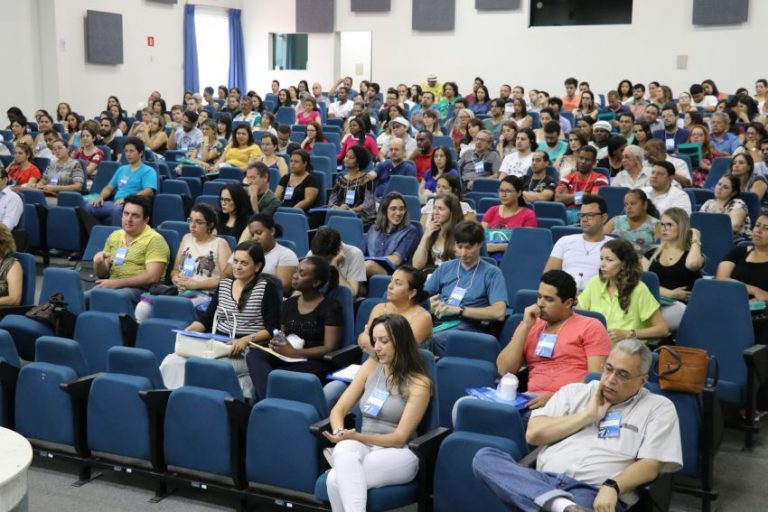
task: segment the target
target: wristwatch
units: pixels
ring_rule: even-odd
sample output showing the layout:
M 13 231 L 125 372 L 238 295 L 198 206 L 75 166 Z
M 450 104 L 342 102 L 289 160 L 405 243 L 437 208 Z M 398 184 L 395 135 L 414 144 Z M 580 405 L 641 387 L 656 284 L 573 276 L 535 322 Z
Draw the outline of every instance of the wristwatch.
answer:
M 631 329 L 630 332 L 630 338 L 637 338 L 637 331 L 635 329 Z
M 465 306 L 464 308 L 463 306 L 459 308 L 459 318 L 463 318 L 464 316 L 465 310 Z
M 612 488 L 616 491 L 618 497 L 621 495 L 621 491 L 616 481 L 612 479 L 607 479 L 603 482 L 602 486 L 608 486 Z

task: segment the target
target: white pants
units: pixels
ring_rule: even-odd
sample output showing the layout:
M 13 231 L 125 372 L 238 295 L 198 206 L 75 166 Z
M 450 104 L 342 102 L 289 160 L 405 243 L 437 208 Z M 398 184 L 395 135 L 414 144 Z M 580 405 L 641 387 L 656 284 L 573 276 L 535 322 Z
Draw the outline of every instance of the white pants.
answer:
M 367 489 L 406 483 L 414 479 L 418 471 L 418 457 L 408 448 L 387 448 L 371 446 L 354 440 L 344 440 L 337 444 L 333 451 L 333 468 L 327 477 L 327 488 L 332 510 L 336 512 L 365 512 L 367 503 Z
M 173 353 L 166 356 L 163 360 L 160 367 L 161 374 L 166 388 L 171 389 L 176 389 L 184 385 L 185 369 L 186 358 Z M 221 358 L 221 360 L 229 362 L 234 369 L 245 398 L 253 398 L 253 385 L 244 356 L 234 358 Z
M 661 306 L 661 313 L 665 320 L 670 331 L 675 332 L 677 331 L 687 307 L 685 303 L 677 300 L 675 303 Z

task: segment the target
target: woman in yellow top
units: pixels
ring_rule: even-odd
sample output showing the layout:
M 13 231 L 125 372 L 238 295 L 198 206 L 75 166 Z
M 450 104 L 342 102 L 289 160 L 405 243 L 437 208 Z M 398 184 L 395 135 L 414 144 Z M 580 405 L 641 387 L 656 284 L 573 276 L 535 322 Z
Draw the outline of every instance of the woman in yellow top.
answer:
M 642 269 L 638 256 L 630 242 L 622 239 L 615 239 L 607 242 L 601 247 L 599 275 L 591 279 L 578 299 L 578 305 L 583 309 L 601 313 L 606 319 L 609 334 L 613 344 L 626 338 L 655 339 L 667 336 L 668 328 L 660 309 L 660 305 L 642 281 Z
M 254 142 L 252 133 L 249 127 L 245 124 L 236 125 L 232 138 L 232 142 L 228 144 L 216 165 L 216 169 L 225 166 L 233 166 L 245 170 L 249 162 L 257 159 L 261 157 L 262 153 L 258 145 Z

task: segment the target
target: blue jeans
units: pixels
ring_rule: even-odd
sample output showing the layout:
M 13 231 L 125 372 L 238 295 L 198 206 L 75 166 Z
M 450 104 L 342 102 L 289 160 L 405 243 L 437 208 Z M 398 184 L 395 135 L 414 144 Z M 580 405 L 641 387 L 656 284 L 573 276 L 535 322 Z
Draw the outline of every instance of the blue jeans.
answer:
M 458 325 L 444 331 L 433 334 L 431 341 L 431 350 L 436 357 L 440 357 L 444 354 L 448 333 L 458 330 L 461 331 L 478 332 L 482 332 L 478 324 L 462 321 Z
M 117 289 L 121 292 L 128 296 L 129 299 L 135 307 L 138 303 L 142 294 L 147 290 L 140 288 L 134 288 L 128 287 Z M 90 298 L 91 290 L 85 291 L 85 302 L 86 308 L 90 309 Z
M 85 211 L 96 218 L 100 224 L 104 225 L 121 226 L 121 221 L 123 206 L 122 205 L 117 205 L 111 201 L 106 201 L 100 206 L 94 206 L 90 204 L 86 204 Z
M 564 474 L 546 473 L 520 465 L 508 454 L 497 449 L 485 447 L 478 451 L 473 460 L 472 466 L 475 476 L 511 510 L 521 510 L 525 512 L 533 512 L 541 510 L 548 502 L 559 497 L 570 499 L 579 505 L 591 509 L 598 491 L 596 487 L 574 479 Z M 623 504 L 619 501 L 616 506 L 616 511 L 625 511 Z

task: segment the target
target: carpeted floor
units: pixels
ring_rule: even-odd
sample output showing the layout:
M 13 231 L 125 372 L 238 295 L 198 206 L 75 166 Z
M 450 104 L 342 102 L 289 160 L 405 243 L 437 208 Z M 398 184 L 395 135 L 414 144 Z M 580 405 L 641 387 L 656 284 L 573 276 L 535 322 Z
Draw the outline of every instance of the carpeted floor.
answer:
M 231 511 L 237 503 L 230 497 L 213 491 L 202 491 L 190 488 L 179 489 L 158 504 L 151 504 L 148 500 L 154 495 L 149 483 L 133 476 L 108 472 L 98 479 L 78 488 L 71 485 L 76 479 L 76 467 L 66 462 L 36 459 L 29 473 L 29 511 L 34 512 L 88 512 L 92 511 L 127 512 L 141 511 L 164 512 Z M 762 433 L 753 451 L 749 453 L 742 451 L 743 436 L 738 432 L 729 430 L 716 460 L 717 488 L 720 492 L 720 498 L 716 504 L 716 509 L 723 512 L 755 512 L 768 510 L 768 486 L 764 483 L 768 469 L 768 433 Z M 700 510 L 700 501 L 692 497 L 675 494 L 672 511 L 681 512 L 695 512 Z M 414 506 L 402 510 L 416 511 Z

